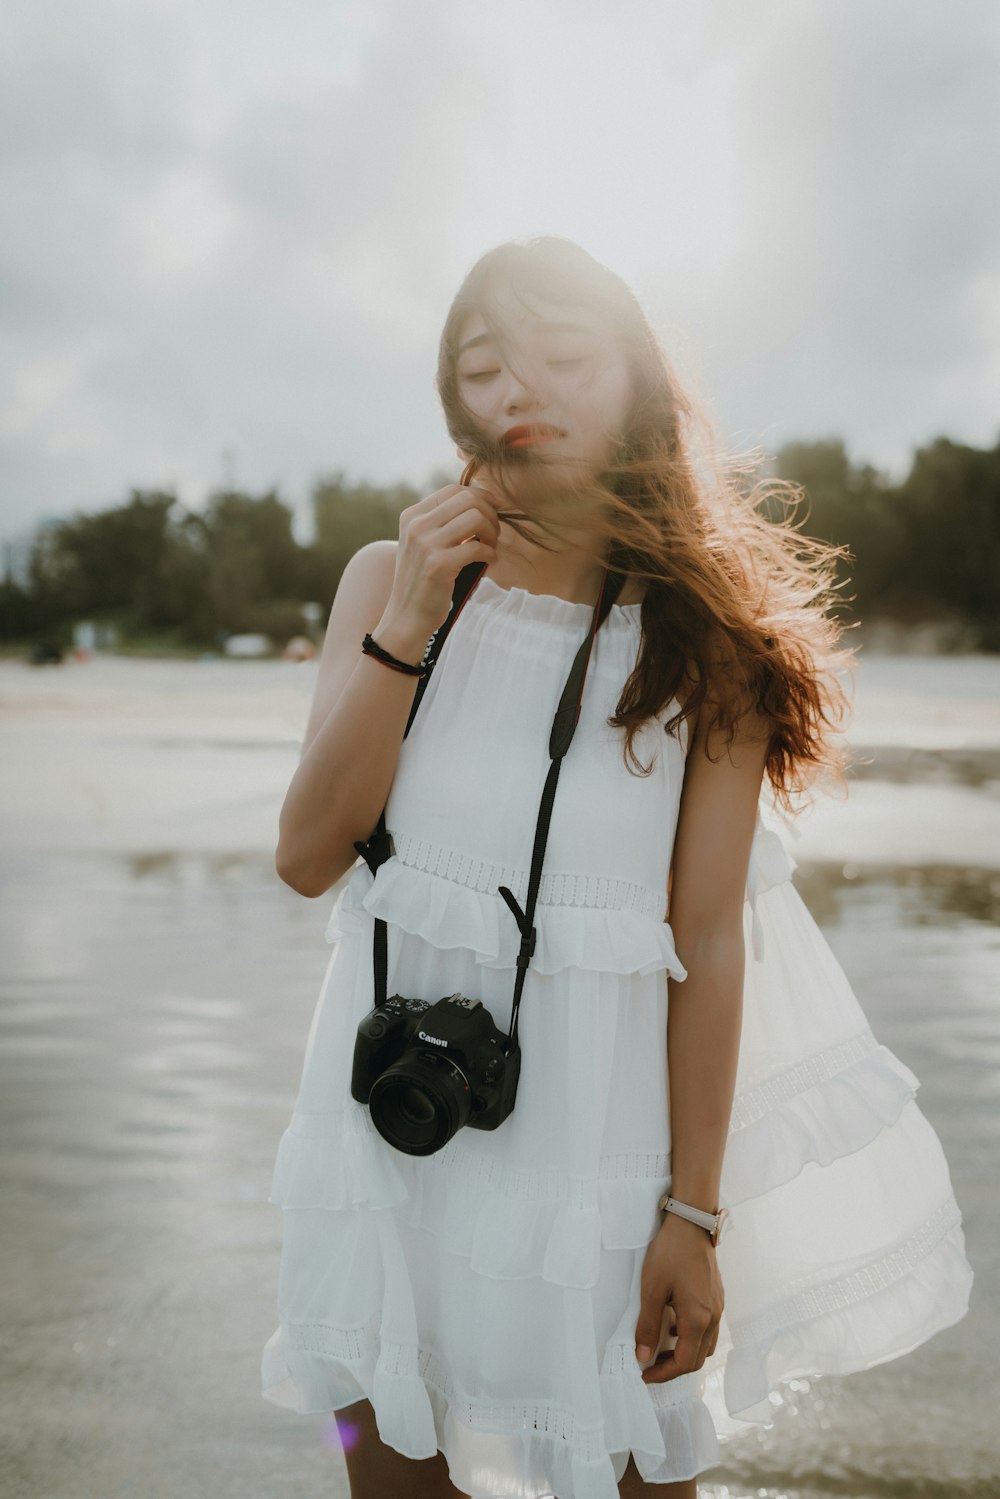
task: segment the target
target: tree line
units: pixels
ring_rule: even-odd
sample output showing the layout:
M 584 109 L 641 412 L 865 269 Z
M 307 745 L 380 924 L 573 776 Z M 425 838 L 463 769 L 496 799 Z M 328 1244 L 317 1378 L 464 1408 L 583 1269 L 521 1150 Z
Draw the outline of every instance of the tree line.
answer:
M 202 512 L 187 511 L 172 492 L 133 489 L 126 503 L 48 524 L 35 538 L 24 574 L 0 582 L 0 630 L 7 645 L 48 639 L 67 644 L 75 621 L 114 623 L 122 644 L 154 641 L 163 649 L 218 648 L 230 633 L 262 632 L 280 646 L 294 634 L 308 633 L 302 604 L 316 602 L 326 617 L 342 571 L 358 548 L 376 538 L 397 538 L 400 511 L 431 490 L 454 480 L 447 473 L 434 476 L 424 492 L 405 484 L 386 487 L 350 482 L 339 472 L 316 483 L 311 494 L 313 540 L 303 545 L 293 535 L 293 511 L 274 489 L 258 496 L 229 489 L 213 494 Z M 837 608 L 846 618 L 911 625 L 944 620 L 960 627 L 967 648 L 1000 652 L 1000 445 L 982 450 L 941 438 L 916 451 L 907 477 L 895 484 L 870 465 L 853 465 L 842 440 L 788 443 L 777 452 L 772 471 L 803 486 L 807 500 L 793 520 L 802 533 L 849 548 L 851 556 L 838 562 L 842 601 Z

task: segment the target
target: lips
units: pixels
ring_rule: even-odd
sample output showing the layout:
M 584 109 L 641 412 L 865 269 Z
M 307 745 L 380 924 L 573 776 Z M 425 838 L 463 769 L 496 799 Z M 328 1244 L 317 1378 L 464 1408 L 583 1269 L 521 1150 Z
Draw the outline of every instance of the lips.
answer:
M 538 442 L 558 439 L 565 435 L 561 430 L 549 425 L 541 424 L 518 425 L 508 430 L 504 435 L 502 440 L 505 446 L 512 447 L 524 446 Z

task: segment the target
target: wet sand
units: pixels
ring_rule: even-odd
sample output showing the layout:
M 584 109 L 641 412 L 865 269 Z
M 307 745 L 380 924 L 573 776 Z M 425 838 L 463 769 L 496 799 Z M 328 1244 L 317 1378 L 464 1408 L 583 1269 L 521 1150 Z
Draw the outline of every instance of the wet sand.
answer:
M 329 953 L 322 936 L 333 893 L 314 903 L 292 894 L 272 873 L 276 812 L 296 759 L 316 668 L 276 663 L 95 661 L 50 670 L 0 663 L 0 879 L 0 1107 L 6 1274 L 1 1281 L 0 1492 L 5 1499 L 287 1495 L 347 1499 L 347 1482 L 332 1419 L 293 1417 L 259 1398 L 259 1352 L 273 1328 L 281 1212 L 266 1201 L 274 1152 L 293 1103 L 309 1023 Z M 906 1358 L 856 1376 L 803 1388 L 801 1414 L 778 1409 L 774 1428 L 728 1450 L 726 1471 L 701 1484 L 703 1495 L 991 1495 L 1000 1483 L 1000 1438 L 995 1425 L 1000 1209 L 995 1188 L 1000 1142 L 1000 660 L 871 658 L 859 679 L 852 743 L 875 762 L 852 776 L 848 801 L 820 804 L 786 840 L 800 867 L 795 881 L 848 972 L 877 1034 L 921 1077 L 920 1103 L 947 1151 L 977 1279 L 970 1316 Z

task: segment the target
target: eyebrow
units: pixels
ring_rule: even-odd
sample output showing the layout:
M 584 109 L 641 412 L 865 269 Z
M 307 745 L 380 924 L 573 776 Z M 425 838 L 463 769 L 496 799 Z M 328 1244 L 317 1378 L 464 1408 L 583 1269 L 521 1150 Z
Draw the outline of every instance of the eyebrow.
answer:
M 591 333 L 592 329 L 579 324 L 564 322 L 544 322 L 540 325 L 545 331 L 554 332 L 564 332 Z M 460 355 L 468 349 L 493 341 L 493 335 L 487 331 L 472 338 L 460 346 L 457 354 Z

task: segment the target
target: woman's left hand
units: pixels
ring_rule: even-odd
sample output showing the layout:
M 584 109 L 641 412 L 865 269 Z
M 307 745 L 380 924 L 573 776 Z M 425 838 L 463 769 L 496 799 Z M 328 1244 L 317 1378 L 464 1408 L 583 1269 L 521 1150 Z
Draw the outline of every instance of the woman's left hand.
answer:
M 700 1368 L 716 1347 L 725 1297 L 714 1247 L 705 1229 L 673 1213 L 668 1213 L 656 1238 L 649 1244 L 642 1270 L 640 1311 L 636 1329 L 636 1353 L 638 1362 L 645 1367 L 642 1376 L 644 1383 L 660 1383 Z M 664 1347 L 669 1338 L 674 1346 Z

